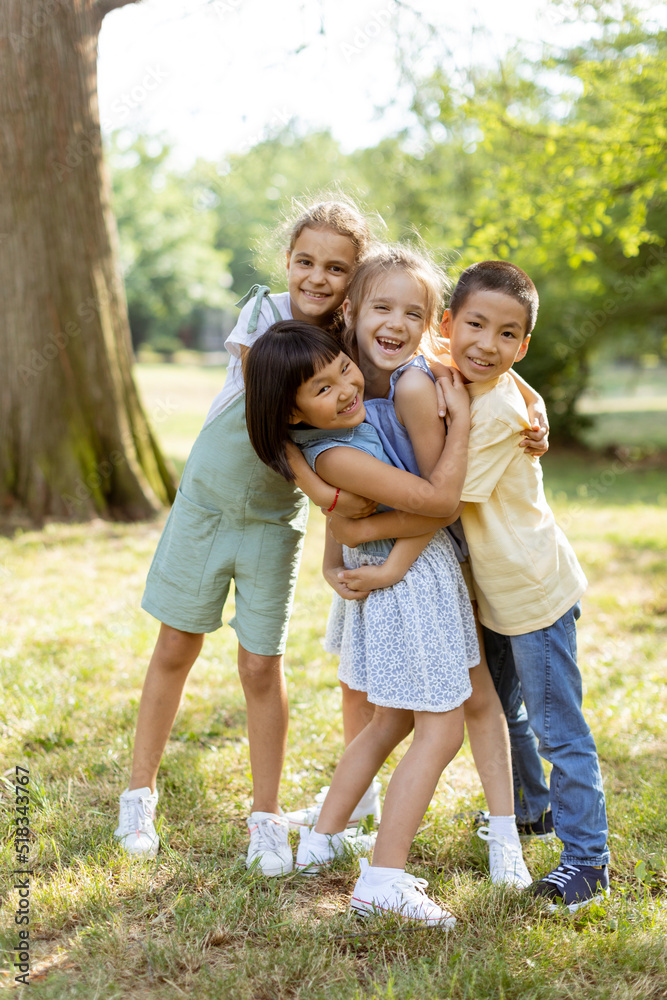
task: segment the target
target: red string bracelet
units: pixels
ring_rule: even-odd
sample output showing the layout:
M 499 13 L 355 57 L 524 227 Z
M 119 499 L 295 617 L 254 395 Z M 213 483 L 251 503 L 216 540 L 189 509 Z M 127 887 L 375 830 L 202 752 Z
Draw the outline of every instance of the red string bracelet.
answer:
M 340 488 L 337 488 L 334 500 L 331 506 L 327 509 L 327 513 L 333 511 L 336 505 L 340 492 Z

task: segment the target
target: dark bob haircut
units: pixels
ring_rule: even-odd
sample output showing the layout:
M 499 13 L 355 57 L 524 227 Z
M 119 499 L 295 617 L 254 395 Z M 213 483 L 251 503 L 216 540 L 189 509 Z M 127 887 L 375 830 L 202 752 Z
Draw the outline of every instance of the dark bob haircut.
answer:
M 246 397 L 245 402 L 247 429 L 252 446 L 262 461 L 291 483 L 295 478 L 287 459 L 286 444 L 289 438 L 290 418 L 295 406 L 297 392 L 301 385 L 338 357 L 342 350 L 340 343 L 332 334 L 309 324 L 288 319 L 272 325 L 249 349 L 245 356 L 243 364 Z
M 497 291 L 516 299 L 526 309 L 526 326 L 524 337 L 531 333 L 535 325 L 539 303 L 538 294 L 534 284 L 528 275 L 517 266 L 509 262 L 494 260 L 475 263 L 462 272 L 452 294 L 449 307 L 454 317 L 464 305 L 470 295 L 479 291 Z

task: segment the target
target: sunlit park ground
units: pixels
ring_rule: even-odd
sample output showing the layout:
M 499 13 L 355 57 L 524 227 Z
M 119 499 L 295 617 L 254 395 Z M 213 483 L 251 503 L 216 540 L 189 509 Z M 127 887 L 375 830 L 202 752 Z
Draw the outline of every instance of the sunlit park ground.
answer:
M 466 819 L 455 818 L 484 805 L 467 744 L 443 777 L 410 857 L 410 870 L 429 880 L 431 892 L 460 917 L 453 933 L 402 927 L 388 920 L 365 924 L 345 912 L 356 866 L 345 860 L 320 878 L 262 879 L 248 874 L 239 862 L 244 850 L 250 786 L 242 693 L 235 673 L 235 635 L 226 626 L 208 640 L 192 674 L 159 777 L 162 850 L 155 862 L 131 865 L 113 843 L 118 793 L 125 787 L 140 689 L 158 626 L 139 607 L 143 581 L 163 523 L 54 525 L 0 539 L 2 695 L 0 741 L 3 781 L 2 986 L 12 986 L 19 900 L 13 839 L 15 766 L 29 768 L 32 808 L 30 903 L 31 995 L 42 998 L 231 998 L 261 1000 L 277 998 L 535 998 L 652 998 L 667 997 L 667 713 L 665 650 L 667 610 L 667 425 L 662 372 L 640 377 L 619 370 L 596 385 L 582 408 L 601 415 L 587 437 L 596 448 L 621 447 L 619 452 L 552 451 L 543 461 L 550 498 L 590 580 L 578 633 L 587 716 L 596 735 L 608 794 L 613 894 L 576 917 L 546 917 L 526 896 L 489 887 L 485 849 Z M 282 805 L 303 805 L 331 776 L 342 742 L 335 659 L 323 652 L 320 642 L 329 599 L 319 572 L 323 519 L 315 509 L 311 516 L 287 659 L 291 726 Z M 176 364 L 139 366 L 137 375 L 149 414 L 168 455 L 180 469 L 224 372 Z M 555 865 L 558 843 L 530 843 L 526 859 L 537 877 Z M 380 772 L 385 788 L 395 758 Z

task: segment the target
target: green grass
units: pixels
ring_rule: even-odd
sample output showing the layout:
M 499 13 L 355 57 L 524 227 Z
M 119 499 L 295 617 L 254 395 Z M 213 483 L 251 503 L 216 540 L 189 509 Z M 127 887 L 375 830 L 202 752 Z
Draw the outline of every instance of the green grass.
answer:
M 243 699 L 235 668 L 235 636 L 227 626 L 208 638 L 187 687 L 160 773 L 161 852 L 154 862 L 132 865 L 113 842 L 118 793 L 126 784 L 139 694 L 158 626 L 139 607 L 144 578 L 163 523 L 55 525 L 0 540 L 0 598 L 4 607 L 1 646 L 0 771 L 11 780 L 16 763 L 30 768 L 33 805 L 31 859 L 31 996 L 45 998 L 210 998 L 335 1000 L 450 997 L 456 1000 L 569 1000 L 573 998 L 655 999 L 667 996 L 667 712 L 665 650 L 667 611 L 667 471 L 644 460 L 615 468 L 613 458 L 553 453 L 544 460 L 545 477 L 558 515 L 591 582 L 578 632 L 587 714 L 597 738 L 608 796 L 613 893 L 608 901 L 573 918 L 545 918 L 529 898 L 489 887 L 484 845 L 455 814 L 484 804 L 467 744 L 445 773 L 411 853 L 410 867 L 460 919 L 454 933 L 404 928 L 389 920 L 364 924 L 346 913 L 355 876 L 354 863 L 343 861 L 321 878 L 264 880 L 248 874 L 242 864 L 250 783 Z M 283 785 L 284 806 L 303 805 L 331 775 L 343 742 L 335 661 L 320 644 L 329 598 L 319 573 L 323 518 L 312 511 L 286 663 L 291 703 L 290 741 Z M 139 372 L 149 410 L 155 399 L 170 400 L 171 411 L 157 429 L 173 458 L 181 461 L 219 385 L 220 372 L 197 372 L 192 381 L 174 365 Z M 2 788 L 2 910 L 0 932 L 4 957 L 0 985 L 11 984 L 17 893 L 13 888 L 13 788 Z M 531 843 L 526 852 L 530 870 L 539 875 L 554 865 L 558 845 Z M 395 758 L 380 774 L 386 787 Z

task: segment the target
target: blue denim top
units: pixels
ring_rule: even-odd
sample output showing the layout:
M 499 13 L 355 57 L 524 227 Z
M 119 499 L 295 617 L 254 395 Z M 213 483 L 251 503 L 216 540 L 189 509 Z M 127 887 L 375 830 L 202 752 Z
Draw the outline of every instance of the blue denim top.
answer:
M 290 437 L 295 442 L 314 471 L 317 458 L 321 453 L 331 448 L 342 446 L 360 450 L 386 463 L 391 464 L 375 428 L 367 423 L 362 423 L 354 427 L 346 429 L 323 430 L 315 428 L 301 429 L 296 428 L 290 431 Z M 387 558 L 393 546 L 394 539 L 386 539 L 365 543 L 358 547 L 367 553 Z M 386 506 L 379 504 L 377 510 L 389 510 Z
M 410 367 L 415 367 L 427 374 L 431 380 L 435 381 L 424 356 L 418 355 L 409 362 L 391 373 L 389 397 L 365 400 L 366 415 L 365 420 L 376 429 L 383 448 L 391 463 L 398 468 L 405 470 L 417 476 L 421 476 L 409 435 L 405 427 L 399 421 L 394 408 L 394 399 L 396 382 L 402 373 Z M 450 537 L 457 557 L 460 563 L 468 556 L 468 548 L 461 521 L 458 519 L 446 529 Z

